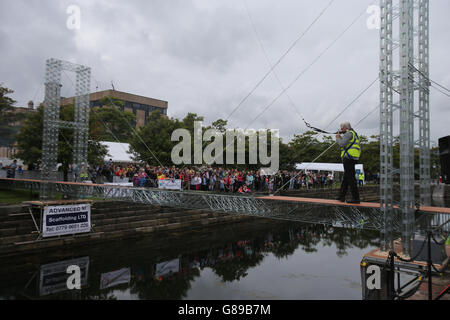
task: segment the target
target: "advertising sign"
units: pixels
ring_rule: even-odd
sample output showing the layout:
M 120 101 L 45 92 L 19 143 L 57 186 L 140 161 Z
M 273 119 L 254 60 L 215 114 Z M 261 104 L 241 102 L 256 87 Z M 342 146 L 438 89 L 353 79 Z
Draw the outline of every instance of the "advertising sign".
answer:
M 168 180 L 158 180 L 158 188 L 162 189 L 173 190 L 181 190 L 182 188 L 182 180 L 180 179 L 170 179 Z
M 67 284 L 67 280 L 70 275 L 67 271 L 68 267 L 74 265 L 80 268 L 81 277 L 80 281 L 82 286 L 87 285 L 88 277 L 89 261 L 89 257 L 80 258 L 69 260 L 43 265 L 40 268 L 40 283 L 39 290 L 41 296 L 52 294 L 68 290 Z
M 166 275 L 177 273 L 179 272 L 180 268 L 180 261 L 179 259 L 175 259 L 173 260 L 162 262 L 157 264 L 155 270 L 155 277 L 162 277 Z
M 73 204 L 75 205 L 53 206 L 45 207 L 43 215 L 43 232 L 42 236 L 47 237 L 90 232 L 91 228 L 91 208 L 90 204 Z
M 100 289 L 104 289 L 108 288 L 113 287 L 120 284 L 126 284 L 130 283 L 131 277 L 131 269 L 129 268 L 122 268 L 122 269 L 101 274 Z

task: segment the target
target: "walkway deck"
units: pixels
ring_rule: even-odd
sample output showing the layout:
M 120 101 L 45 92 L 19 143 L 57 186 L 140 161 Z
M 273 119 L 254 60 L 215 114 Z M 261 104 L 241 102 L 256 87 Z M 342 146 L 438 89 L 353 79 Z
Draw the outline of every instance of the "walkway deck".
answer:
M 189 209 L 202 209 L 231 214 L 235 214 L 320 224 L 331 224 L 337 226 L 379 230 L 383 229 L 384 220 L 379 203 L 365 202 L 358 204 L 350 204 L 328 199 L 273 196 L 259 196 L 201 192 L 202 191 L 181 191 L 165 190 L 154 188 L 139 188 L 133 187 L 69 182 L 11 179 L 0 179 L 0 188 L 6 189 L 39 190 L 42 183 L 48 184 L 56 193 L 69 195 L 76 198 L 83 199 L 93 198 L 122 200 L 130 202 Z M 450 208 L 428 207 L 420 208 L 424 218 L 429 214 L 443 215 L 438 220 L 447 220 L 447 216 L 450 212 Z M 401 232 L 402 219 L 401 210 L 394 210 L 392 221 L 392 230 Z
M 365 208 L 373 208 L 380 209 L 380 203 L 366 202 L 362 202 L 359 204 L 352 204 L 343 202 L 336 200 L 325 199 L 315 198 L 291 197 L 279 196 L 268 196 L 266 197 L 258 197 L 258 199 L 267 200 L 287 201 L 292 202 L 296 202 L 317 204 L 337 206 L 345 206 Z M 450 214 L 450 208 L 445 207 L 441 207 L 421 206 L 420 211 L 431 213 L 443 213 Z

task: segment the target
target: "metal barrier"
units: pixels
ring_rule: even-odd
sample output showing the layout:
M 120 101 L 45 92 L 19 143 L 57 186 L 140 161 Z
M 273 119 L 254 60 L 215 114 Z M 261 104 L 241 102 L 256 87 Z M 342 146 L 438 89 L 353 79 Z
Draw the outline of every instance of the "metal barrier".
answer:
M 433 276 L 442 275 L 448 265 L 449 257 L 444 253 L 445 247 L 439 248 L 439 246 L 444 246 L 449 240 L 448 235 L 444 227 L 450 223 L 450 219 L 447 217 L 448 220 L 436 227 L 430 227 L 424 232 L 425 236 L 414 256 L 410 258 L 403 257 L 393 250 L 389 251 L 386 260 L 380 260 L 371 256 L 365 256 L 361 264 L 362 270 L 362 275 L 366 276 L 369 265 L 378 265 L 382 271 L 380 282 L 383 278 L 384 288 L 379 287 L 377 292 L 368 292 L 371 290 L 366 290 L 363 283 L 363 298 L 378 298 L 392 300 L 402 300 L 410 298 L 417 292 L 424 281 L 427 280 L 428 294 L 428 300 L 433 300 Z M 406 274 L 414 277 L 401 286 L 400 274 Z M 436 251 L 433 255 L 432 246 L 433 242 L 437 245 L 442 255 L 436 257 Z M 435 297 L 435 301 L 441 299 L 444 294 L 449 293 L 448 286 L 439 295 Z M 441 267 L 439 270 L 435 264 L 438 257 L 440 262 Z M 436 241 L 435 235 L 444 235 L 440 241 Z M 395 276 L 397 273 L 397 289 L 395 285 Z

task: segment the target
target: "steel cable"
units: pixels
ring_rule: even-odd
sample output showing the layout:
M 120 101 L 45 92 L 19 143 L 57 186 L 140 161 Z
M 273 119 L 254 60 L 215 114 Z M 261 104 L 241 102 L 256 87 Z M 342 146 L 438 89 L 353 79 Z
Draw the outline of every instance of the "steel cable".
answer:
M 167 167 L 163 165 L 159 159 L 148 146 L 142 138 L 137 131 L 126 119 L 124 114 L 122 113 L 120 113 L 123 118 L 125 123 L 127 123 L 130 128 L 132 131 L 138 138 L 146 148 L 160 165 L 161 167 L 165 168 Z M 112 99 L 108 96 L 106 96 L 108 100 L 112 103 L 112 105 L 118 108 L 120 108 L 120 107 L 116 105 Z M 98 83 L 95 78 L 93 79 Z
M 225 120 L 228 120 L 242 105 L 256 90 L 264 81 L 270 74 L 281 62 L 286 56 L 296 45 L 307 33 L 327 10 L 332 4 L 335 0 L 331 0 L 319 14 L 311 23 L 301 34 L 291 45 L 282 55 L 263 77 L 252 89 L 239 103 L 232 111 Z

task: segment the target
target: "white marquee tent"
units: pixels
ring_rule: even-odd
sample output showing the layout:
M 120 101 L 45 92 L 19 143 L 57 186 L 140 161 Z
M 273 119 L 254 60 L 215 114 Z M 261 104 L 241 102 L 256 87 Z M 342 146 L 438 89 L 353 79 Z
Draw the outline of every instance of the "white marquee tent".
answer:
M 136 162 L 132 159 L 132 155 L 133 154 L 129 153 L 129 149 L 130 145 L 127 143 L 108 142 L 102 141 L 101 144 L 105 145 L 108 149 L 108 155 L 105 156 L 105 160 L 110 160 L 111 158 L 113 162 L 127 163 L 134 162 Z
M 301 164 L 296 164 L 296 170 L 321 171 L 343 172 L 344 172 L 344 168 L 342 163 L 299 163 Z M 355 166 L 355 170 L 359 170 L 360 172 L 364 173 L 363 164 L 356 164 Z

